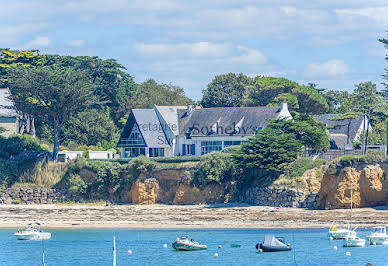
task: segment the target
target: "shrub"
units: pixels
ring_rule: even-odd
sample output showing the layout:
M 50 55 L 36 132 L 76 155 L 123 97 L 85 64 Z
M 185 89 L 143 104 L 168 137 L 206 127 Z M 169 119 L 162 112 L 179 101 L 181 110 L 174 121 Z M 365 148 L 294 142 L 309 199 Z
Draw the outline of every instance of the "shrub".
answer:
M 13 204 L 21 204 L 21 200 L 19 199 L 15 199 L 17 200 L 13 200 L 12 203 Z
M 42 150 L 42 149 L 37 139 L 34 138 L 28 135 L 24 135 L 20 136 L 18 135 L 14 135 L 7 138 L 1 137 L 0 138 L 0 156 L 4 158 L 9 158 L 9 157 L 17 155 L 24 151 L 35 151 Z
M 193 175 L 192 184 L 193 184 L 199 187 L 206 186 L 208 183 L 215 182 L 219 184 L 232 179 L 237 175 L 236 169 L 233 164 L 232 157 L 228 154 L 217 152 L 213 152 L 202 156 L 202 157 L 197 169 L 194 171 Z
M 38 163 L 31 169 L 26 170 L 20 177 L 19 180 L 21 182 L 29 182 L 41 186 L 52 187 L 61 180 L 64 174 L 65 170 L 65 165 L 51 162 L 47 163 Z
M 326 160 L 319 158 L 318 158 L 314 160 L 311 158 L 300 158 L 285 167 L 285 172 L 289 178 L 292 178 L 301 177 L 307 170 L 321 167 L 325 162 L 326 164 Z

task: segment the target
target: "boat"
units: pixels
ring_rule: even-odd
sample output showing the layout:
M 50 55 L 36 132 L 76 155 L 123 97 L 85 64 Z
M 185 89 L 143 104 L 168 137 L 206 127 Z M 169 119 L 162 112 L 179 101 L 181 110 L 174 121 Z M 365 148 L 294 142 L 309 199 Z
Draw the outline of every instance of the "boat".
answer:
M 341 227 L 334 225 L 334 223 L 331 224 L 328 234 L 328 237 L 333 239 L 334 240 L 343 239 L 350 234 L 354 234 L 354 232 L 349 229 L 349 225 L 346 229 L 346 227 Z
M 386 233 L 386 227 L 380 226 L 376 227 L 374 227 L 374 232 L 368 236 L 367 237 L 369 245 L 388 245 L 388 236 Z
M 265 242 L 256 244 L 256 249 L 260 252 L 272 252 L 287 251 L 291 251 L 291 247 L 290 244 L 285 244 L 285 241 L 283 237 L 276 237 L 273 235 L 265 235 L 264 240 L 264 241 Z
M 18 240 L 49 240 L 51 237 L 51 233 L 42 231 L 40 228 L 41 224 L 37 222 L 33 223 L 28 224 L 28 228 L 27 228 L 24 230 L 19 230 L 13 234 L 17 237 Z
M 353 231 L 352 228 L 352 197 L 353 193 L 352 184 L 351 182 L 351 197 L 350 216 L 349 229 L 351 232 L 347 235 L 345 236 L 343 246 L 346 247 L 364 247 L 366 242 L 366 240 L 359 237 L 358 237 L 356 231 L 355 233 L 356 227 Z
M 178 251 L 192 251 L 203 250 L 207 249 L 207 247 L 206 245 L 202 245 L 192 239 L 189 240 L 186 236 L 184 236 L 180 238 L 177 238 L 175 242 L 172 245 L 173 248 Z

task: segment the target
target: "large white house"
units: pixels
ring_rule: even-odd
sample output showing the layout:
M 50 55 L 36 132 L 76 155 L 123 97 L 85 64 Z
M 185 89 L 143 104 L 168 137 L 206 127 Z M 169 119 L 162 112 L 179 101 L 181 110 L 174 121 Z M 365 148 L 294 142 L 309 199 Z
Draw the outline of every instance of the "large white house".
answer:
M 130 114 L 119 141 L 118 145 L 121 149 L 121 158 L 134 157 L 141 155 L 148 157 L 159 157 L 201 155 L 214 151 L 219 151 L 226 147 L 240 144 L 250 137 L 254 135 L 256 131 L 265 128 L 268 123 L 268 119 L 292 119 L 286 103 L 282 103 L 280 107 L 235 107 L 203 108 L 196 106 L 155 106 L 151 109 L 133 109 Z

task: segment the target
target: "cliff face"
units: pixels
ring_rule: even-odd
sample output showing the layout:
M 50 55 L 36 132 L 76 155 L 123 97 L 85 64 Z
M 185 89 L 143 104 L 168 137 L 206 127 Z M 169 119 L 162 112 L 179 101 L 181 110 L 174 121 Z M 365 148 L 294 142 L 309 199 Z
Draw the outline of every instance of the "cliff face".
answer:
M 353 188 L 353 207 L 362 207 L 383 205 L 388 203 L 388 180 L 386 180 L 388 172 L 388 165 L 384 163 L 371 165 L 361 164 L 347 167 L 343 167 L 332 165 L 325 173 L 321 185 L 317 202 L 317 208 L 324 209 L 349 208 L 351 201 L 351 184 Z
M 212 183 L 200 189 L 190 184 L 190 168 L 178 168 L 176 169 L 159 169 L 155 170 L 150 173 L 142 173 L 132 187 L 129 193 L 126 193 L 125 197 L 122 197 L 122 201 L 131 202 L 137 204 L 153 204 L 157 203 L 178 204 L 190 204 L 221 203 L 231 201 L 233 200 L 233 184 L 221 185 L 214 183 Z

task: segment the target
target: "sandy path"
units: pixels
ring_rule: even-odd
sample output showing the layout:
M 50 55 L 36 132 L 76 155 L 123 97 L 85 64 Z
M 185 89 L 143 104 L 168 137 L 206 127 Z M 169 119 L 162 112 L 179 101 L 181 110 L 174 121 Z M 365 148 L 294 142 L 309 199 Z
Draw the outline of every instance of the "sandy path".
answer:
M 349 217 L 349 210 L 307 210 L 296 208 L 286 208 L 278 210 L 270 207 L 225 204 L 219 205 L 125 205 L 109 207 L 98 205 L 61 205 L 54 204 L 50 205 L 0 205 L 0 228 L 24 228 L 28 222 L 39 221 L 47 228 L 317 228 L 328 227 L 331 220 L 346 221 Z M 354 224 L 363 227 L 382 225 L 388 226 L 388 208 L 377 209 L 369 208 L 353 209 L 353 218 Z

